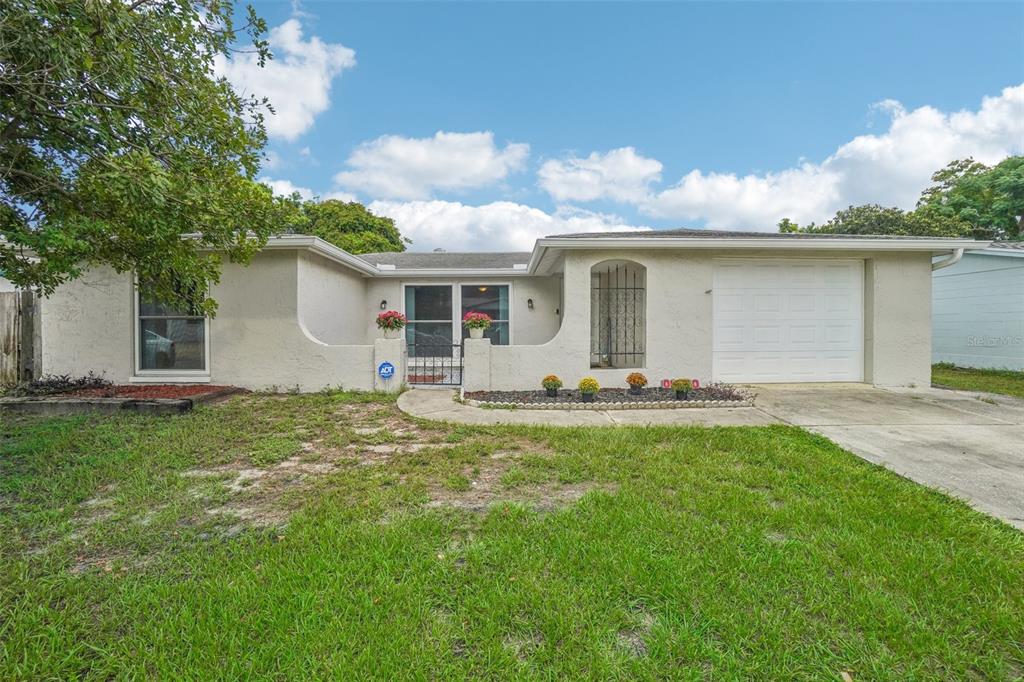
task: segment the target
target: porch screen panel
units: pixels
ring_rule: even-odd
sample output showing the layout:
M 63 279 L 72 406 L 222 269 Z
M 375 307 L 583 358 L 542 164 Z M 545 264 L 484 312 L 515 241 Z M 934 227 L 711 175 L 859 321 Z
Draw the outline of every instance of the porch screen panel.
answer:
M 492 320 L 492 325 L 484 334 L 485 338 L 489 338 L 494 345 L 508 345 L 510 336 L 509 319 L 509 287 L 505 285 L 462 285 L 461 290 L 461 311 L 460 318 L 468 312 L 479 312 L 487 314 Z M 463 326 L 462 331 L 462 338 L 468 338 L 469 333 Z
M 430 356 L 438 354 L 444 346 L 450 347 L 444 354 L 450 354 L 450 348 L 453 342 L 453 318 L 452 287 L 447 285 L 410 285 L 405 288 L 405 313 L 407 317 L 406 337 L 410 356 Z

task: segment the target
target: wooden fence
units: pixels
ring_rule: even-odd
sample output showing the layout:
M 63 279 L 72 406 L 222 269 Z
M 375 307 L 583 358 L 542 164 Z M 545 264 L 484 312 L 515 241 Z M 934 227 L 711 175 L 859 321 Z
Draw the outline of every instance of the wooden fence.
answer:
M 35 378 L 39 367 L 38 356 L 40 348 L 38 301 L 32 292 L 22 291 L 0 292 L 0 385 L 9 385 Z

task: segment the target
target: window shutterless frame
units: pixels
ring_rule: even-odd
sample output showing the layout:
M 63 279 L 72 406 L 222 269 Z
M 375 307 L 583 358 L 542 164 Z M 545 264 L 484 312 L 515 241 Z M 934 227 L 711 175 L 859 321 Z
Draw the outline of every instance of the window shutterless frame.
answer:
M 168 315 L 141 315 L 141 288 L 137 279 L 134 281 L 133 296 L 133 375 L 130 379 L 131 382 L 141 382 L 158 380 L 170 383 L 187 382 L 204 383 L 209 381 L 210 375 L 210 320 L 208 316 Z M 142 336 L 142 322 L 147 319 L 203 319 L 203 353 L 204 369 L 143 369 L 141 348 Z
M 494 282 L 476 281 L 406 281 L 402 283 L 401 312 L 407 315 L 406 304 L 406 289 L 410 287 L 426 286 L 449 287 L 451 292 L 452 310 L 452 334 L 453 344 L 458 345 L 462 339 L 462 303 L 461 286 L 481 286 L 494 287 L 503 286 L 508 288 L 509 310 L 508 315 L 509 345 L 513 345 L 515 336 L 514 325 L 514 287 L 512 281 L 498 281 Z M 445 320 L 409 320 L 413 322 L 430 322 L 441 323 Z

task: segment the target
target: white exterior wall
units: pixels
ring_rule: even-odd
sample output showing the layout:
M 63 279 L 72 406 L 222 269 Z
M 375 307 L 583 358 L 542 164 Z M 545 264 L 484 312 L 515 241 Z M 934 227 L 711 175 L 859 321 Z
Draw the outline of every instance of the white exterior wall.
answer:
M 218 313 L 209 323 L 210 347 L 210 382 L 254 389 L 278 388 L 311 391 L 337 386 L 367 390 L 373 387 L 374 348 L 372 344 L 331 344 L 317 337 L 311 327 L 338 340 L 358 329 L 353 313 L 335 312 L 324 292 L 333 279 L 341 290 L 354 288 L 349 277 L 324 271 L 324 265 L 300 256 L 298 251 L 277 251 L 258 254 L 249 266 L 226 263 L 221 281 L 211 291 L 218 304 Z M 80 279 L 61 287 L 42 305 L 43 373 L 82 375 L 92 370 L 119 384 L 132 381 L 134 364 L 134 288 L 131 274 L 117 274 L 106 267 L 87 271 Z M 332 315 L 338 322 L 324 319 Z
M 306 264 L 296 251 L 262 252 L 247 266 L 226 263 L 221 283 L 214 288 L 212 294 L 219 306 L 217 315 L 210 323 L 212 368 L 211 382 L 255 389 L 288 389 L 296 387 L 302 391 L 313 391 L 328 387 L 370 390 L 373 386 L 373 367 L 374 349 L 372 345 L 335 345 L 324 342 L 310 331 L 310 324 L 323 327 L 318 317 L 328 313 L 319 284 L 308 287 L 302 279 Z
M 365 313 L 366 291 L 366 280 L 356 272 L 338 265 L 313 253 L 299 252 L 298 268 L 300 319 L 304 320 L 310 334 L 324 343 L 337 344 L 355 344 L 372 343 L 372 338 L 366 339 L 363 327 L 359 322 Z
M 545 343 L 554 337 L 558 330 L 560 322 L 561 294 L 561 277 L 460 278 L 434 278 L 380 278 L 366 280 L 366 305 L 365 330 L 366 338 L 371 340 L 379 335 L 375 322 L 382 301 L 387 301 L 386 309 L 404 311 L 403 284 L 454 284 L 458 286 L 465 284 L 509 284 L 512 321 L 512 345 L 533 345 Z M 530 309 L 527 302 L 530 298 L 534 301 L 534 309 Z
M 563 323 L 553 340 L 536 346 L 495 346 L 491 348 L 488 385 L 494 389 L 536 389 L 543 375 L 554 372 L 571 388 L 584 376 L 595 376 L 602 386 L 622 387 L 630 368 L 606 369 L 590 368 L 590 287 L 592 266 L 610 258 L 631 260 L 646 267 L 647 329 L 646 359 L 641 369 L 653 384 L 665 378 L 684 376 L 708 382 L 712 374 L 712 308 L 713 268 L 716 257 L 770 258 L 861 259 L 865 262 L 865 380 L 880 385 L 928 385 L 930 381 L 930 255 L 926 253 L 775 252 L 720 252 L 704 250 L 624 251 L 568 251 L 564 261 L 565 285 Z
M 949 362 L 968 367 L 1024 370 L 1024 255 L 969 254 L 956 265 L 936 271 L 933 277 L 933 361 Z
M 16 287 L 8 280 L 0 276 L 0 292 L 6 292 L 15 291 Z
M 253 388 L 316 390 L 330 386 L 369 390 L 374 384 L 374 340 L 378 335 L 374 321 L 383 298 L 391 309 L 402 310 L 402 282 L 399 278 L 363 278 L 348 269 L 301 250 L 276 250 L 259 253 L 249 266 L 226 264 L 221 282 L 212 289 L 219 313 L 209 324 L 211 382 Z M 513 346 L 493 346 L 488 353 L 467 354 L 467 376 L 473 385 L 504 389 L 534 389 L 546 373 L 556 373 L 572 388 L 583 376 L 594 375 L 603 386 L 622 386 L 630 369 L 591 369 L 590 364 L 590 294 L 592 266 L 609 259 L 627 259 L 646 267 L 646 357 L 641 369 L 652 382 L 683 375 L 708 381 L 712 371 L 712 296 L 714 258 L 737 256 L 737 251 L 636 250 L 566 251 L 562 277 L 475 278 L 461 281 L 437 278 L 406 280 L 422 283 L 511 283 Z M 926 385 L 930 382 L 931 342 L 931 256 L 926 253 L 748 251 L 743 257 L 864 259 L 865 266 L 865 380 L 882 385 Z M 134 359 L 134 293 L 131 276 L 98 267 L 44 301 L 42 372 L 80 375 L 93 370 L 120 384 L 132 378 Z M 483 365 L 485 376 L 470 376 Z
M 84 272 L 80 278 L 57 288 L 55 293 L 41 302 L 42 374 L 67 374 L 80 376 L 92 371 L 116 383 L 127 383 L 133 372 L 134 289 L 132 276 L 127 273 L 120 274 L 107 267 L 97 267 Z

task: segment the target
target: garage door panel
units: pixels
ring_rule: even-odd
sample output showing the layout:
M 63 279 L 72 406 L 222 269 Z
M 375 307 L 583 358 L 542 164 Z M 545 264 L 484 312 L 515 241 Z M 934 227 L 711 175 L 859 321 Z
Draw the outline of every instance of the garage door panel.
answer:
M 863 263 L 859 261 L 801 261 L 739 261 L 716 264 L 714 278 L 714 337 L 713 341 L 714 379 L 721 381 L 744 382 L 827 381 L 861 381 L 863 377 Z

